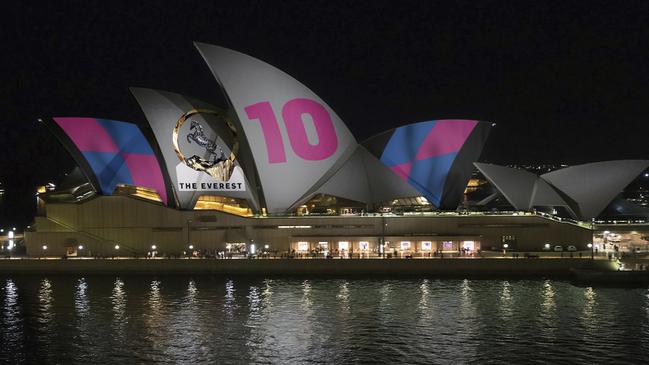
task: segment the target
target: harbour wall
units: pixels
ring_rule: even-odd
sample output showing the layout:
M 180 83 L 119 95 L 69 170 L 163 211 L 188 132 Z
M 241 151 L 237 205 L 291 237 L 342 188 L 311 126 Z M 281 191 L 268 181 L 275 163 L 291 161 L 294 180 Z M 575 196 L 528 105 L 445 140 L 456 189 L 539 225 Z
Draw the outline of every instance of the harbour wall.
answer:
M 208 274 L 226 276 L 296 276 L 329 277 L 362 276 L 371 277 L 392 277 L 425 276 L 459 278 L 568 278 L 572 277 L 572 269 L 585 269 L 607 271 L 617 271 L 617 265 L 614 261 L 570 258 L 532 259 L 491 258 L 469 259 L 463 259 L 66 259 L 14 259 L 0 260 L 0 274 L 77 274 L 81 275 L 94 274 L 124 275 L 129 274 L 150 274 L 154 275 L 177 274 Z

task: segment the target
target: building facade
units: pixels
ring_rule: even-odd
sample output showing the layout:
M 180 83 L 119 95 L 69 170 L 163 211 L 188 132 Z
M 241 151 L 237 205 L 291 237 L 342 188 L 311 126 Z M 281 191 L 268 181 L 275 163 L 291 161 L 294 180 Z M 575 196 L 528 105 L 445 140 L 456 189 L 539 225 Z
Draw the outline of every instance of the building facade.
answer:
M 588 225 L 535 213 L 537 200 L 542 205 L 568 207 L 577 219 L 603 208 L 602 200 L 612 198 L 615 191 L 639 169 L 646 168 L 646 161 L 622 164 L 611 162 L 574 173 L 560 170 L 538 178 L 484 164 L 476 165 L 518 211 L 499 214 L 456 212 L 491 128 L 492 123 L 462 119 L 436 119 L 403 125 L 359 143 L 336 112 L 311 90 L 282 71 L 253 57 L 222 47 L 196 43 L 196 47 L 211 70 L 229 105 L 223 108 L 174 92 L 132 87 L 131 91 L 146 117 L 146 123 L 133 123 L 99 118 L 57 117 L 44 121 L 76 160 L 83 181 L 39 196 L 39 216 L 25 238 L 29 255 L 124 255 L 181 254 L 200 249 L 208 254 L 271 252 L 275 254 L 323 256 L 373 256 L 424 257 L 434 255 L 472 255 L 489 250 L 539 251 L 548 245 L 574 246 L 582 251 L 593 239 Z M 586 172 L 598 175 L 585 196 L 573 177 Z M 598 179 L 609 171 L 626 171 L 610 181 Z

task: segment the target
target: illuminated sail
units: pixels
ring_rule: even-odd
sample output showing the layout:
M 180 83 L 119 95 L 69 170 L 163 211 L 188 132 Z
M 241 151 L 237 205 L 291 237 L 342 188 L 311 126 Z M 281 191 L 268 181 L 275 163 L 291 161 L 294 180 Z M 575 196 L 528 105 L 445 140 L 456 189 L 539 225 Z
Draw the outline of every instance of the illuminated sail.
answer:
M 249 56 L 226 48 L 206 44 L 196 43 L 197 47 L 222 88 L 238 118 L 238 124 L 248 140 L 261 185 L 266 206 L 270 212 L 284 212 L 306 193 L 324 182 L 321 178 L 352 154 L 356 146 L 356 141 L 344 123 L 328 105 L 312 91 L 298 81 L 275 67 Z

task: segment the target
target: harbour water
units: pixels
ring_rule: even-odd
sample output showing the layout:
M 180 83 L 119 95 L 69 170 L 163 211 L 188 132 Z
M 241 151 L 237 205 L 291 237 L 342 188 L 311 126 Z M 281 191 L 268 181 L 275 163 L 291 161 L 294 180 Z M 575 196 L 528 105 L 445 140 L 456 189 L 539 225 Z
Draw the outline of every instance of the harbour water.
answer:
M 491 363 L 564 363 L 582 364 L 627 363 L 649 363 L 649 289 L 595 288 L 574 286 L 568 282 L 547 280 L 455 280 L 417 279 L 409 280 L 234 278 L 210 276 L 24 276 L 0 276 L 0 360 L 4 363 L 59 363 L 64 364 L 107 363 L 283 363 L 420 363 L 424 364 Z

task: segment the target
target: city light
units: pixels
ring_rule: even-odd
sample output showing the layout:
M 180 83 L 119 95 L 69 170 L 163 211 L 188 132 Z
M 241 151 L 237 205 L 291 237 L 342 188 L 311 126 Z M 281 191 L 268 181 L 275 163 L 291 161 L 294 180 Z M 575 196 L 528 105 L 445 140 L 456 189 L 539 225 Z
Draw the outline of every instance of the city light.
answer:
M 269 245 L 267 244 L 265 245 L 264 246 L 265 249 L 269 249 Z
M 117 243 L 114 247 L 115 250 L 119 250 L 120 248 L 120 247 Z
M 42 248 L 42 250 L 47 250 L 48 246 L 47 245 L 43 245 Z
M 156 250 L 157 248 L 157 247 L 155 244 L 151 246 L 152 251 L 153 250 Z
M 189 249 L 192 250 L 194 249 L 194 246 L 193 245 L 189 245 Z
M 8 237 L 9 239 L 13 239 L 15 236 L 14 232 L 13 231 L 9 231 L 8 233 Z
M 503 243 L 503 248 L 507 249 L 509 246 L 506 242 L 504 245 Z
M 83 245 L 79 245 L 78 248 L 78 250 L 83 250 L 84 248 L 84 246 Z
M 588 243 L 587 246 L 588 248 L 592 248 L 593 246 L 593 244 L 592 243 Z
M 255 254 L 256 250 L 255 244 L 251 244 L 250 247 L 250 252 L 253 256 Z

